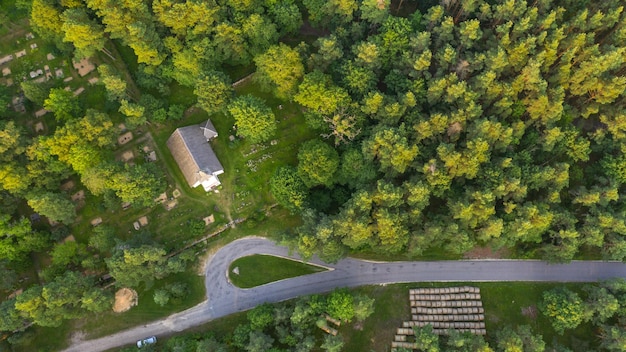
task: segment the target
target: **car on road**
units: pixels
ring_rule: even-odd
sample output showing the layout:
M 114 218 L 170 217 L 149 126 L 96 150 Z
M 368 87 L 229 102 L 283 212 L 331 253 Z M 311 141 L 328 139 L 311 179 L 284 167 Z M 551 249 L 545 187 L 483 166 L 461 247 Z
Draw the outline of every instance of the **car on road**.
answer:
M 151 336 L 153 337 L 150 337 L 137 341 L 137 347 L 140 348 L 147 345 L 154 344 L 157 342 L 157 338 L 155 336 Z

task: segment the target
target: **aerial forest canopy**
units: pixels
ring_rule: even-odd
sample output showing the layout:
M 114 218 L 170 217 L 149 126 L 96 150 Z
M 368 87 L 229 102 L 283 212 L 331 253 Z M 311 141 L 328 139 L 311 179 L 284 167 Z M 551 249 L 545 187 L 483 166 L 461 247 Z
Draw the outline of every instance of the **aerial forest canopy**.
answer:
M 537 256 L 556 261 L 569 260 L 582 251 L 617 260 L 626 260 L 626 222 L 622 194 L 626 180 L 626 113 L 624 92 L 626 88 L 626 15 L 621 1 L 525 0 L 491 1 L 443 1 L 427 8 L 423 3 L 406 0 L 404 6 L 422 6 L 414 12 L 403 13 L 402 1 L 392 6 L 388 0 L 303 0 L 301 5 L 291 0 L 148 1 L 134 0 L 122 2 L 107 0 L 63 1 L 33 0 L 30 19 L 36 30 L 62 46 L 72 44 L 78 57 L 88 56 L 103 48 L 106 38 L 116 39 L 133 49 L 140 67 L 134 75 L 139 85 L 165 94 L 170 81 L 194 88 L 200 105 L 211 113 L 228 113 L 231 95 L 223 65 L 257 65 L 255 82 L 278 97 L 300 103 L 311 128 L 319 130 L 320 140 L 305 143 L 299 152 L 297 166 L 279 169 L 270 183 L 277 202 L 302 215 L 305 224 L 285 237 L 306 257 L 318 252 L 325 260 L 336 260 L 351 250 L 420 254 L 434 247 L 461 254 L 478 244 L 516 248 L 520 254 Z M 30 150 L 47 148 L 79 173 L 89 176 L 92 169 L 60 146 L 64 128 L 44 140 Z M 322 35 L 311 44 L 297 44 L 301 27 Z M 82 121 L 108 122 L 92 111 Z
M 335 143 L 339 155 L 334 156 L 306 144 L 300 149 L 297 173 L 309 188 L 308 201 L 297 204 L 306 222 L 291 240 L 304 255 L 320 252 L 326 260 L 335 260 L 350 250 L 372 250 L 388 253 L 409 251 L 417 255 L 435 246 L 460 254 L 479 244 L 512 247 L 527 255 L 537 255 L 553 261 L 569 260 L 582 250 L 601 252 L 604 258 L 622 260 L 626 259 L 626 227 L 622 193 L 626 174 L 625 146 L 626 18 L 620 1 L 587 2 L 573 1 L 507 1 L 491 4 L 484 1 L 448 1 L 402 18 L 375 10 L 388 8 L 388 4 L 335 2 L 322 5 L 304 0 L 311 22 L 332 28 L 332 35 L 317 39 L 315 52 L 305 58 L 309 68 L 293 99 L 307 109 L 309 122 Z M 297 183 L 287 178 L 285 184 L 293 193 L 278 200 L 294 208 L 293 200 L 300 200 Z M 302 154 L 317 153 L 315 168 Z M 311 183 L 320 173 L 325 180 Z M 276 178 L 290 174 L 283 171 Z

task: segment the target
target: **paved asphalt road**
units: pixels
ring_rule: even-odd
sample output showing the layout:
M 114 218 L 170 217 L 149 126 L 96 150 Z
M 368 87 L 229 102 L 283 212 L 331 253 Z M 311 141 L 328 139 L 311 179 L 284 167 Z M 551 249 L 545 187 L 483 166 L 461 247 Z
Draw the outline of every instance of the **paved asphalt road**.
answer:
M 233 313 L 249 309 L 264 302 L 277 302 L 309 294 L 328 292 L 338 287 L 355 287 L 364 285 L 412 282 L 525 281 L 570 282 L 588 282 L 617 277 L 626 277 L 626 264 L 620 262 L 576 261 L 566 264 L 548 264 L 542 261 L 514 260 L 477 260 L 422 262 L 374 262 L 352 259 L 344 259 L 335 264 L 326 264 L 316 260 L 309 262 L 327 267 L 328 271 L 285 280 L 250 289 L 240 289 L 231 285 L 227 277 L 229 264 L 237 258 L 254 254 L 268 254 L 298 259 L 298 255 L 289 255 L 287 248 L 277 246 L 272 242 L 263 238 L 250 237 L 232 242 L 219 250 L 208 260 L 205 280 L 207 300 L 194 307 L 159 321 L 129 329 L 113 335 L 93 340 L 79 342 L 66 349 L 65 352 L 103 351 L 116 347 L 134 343 L 139 339 L 152 335 L 161 336 L 184 330 Z

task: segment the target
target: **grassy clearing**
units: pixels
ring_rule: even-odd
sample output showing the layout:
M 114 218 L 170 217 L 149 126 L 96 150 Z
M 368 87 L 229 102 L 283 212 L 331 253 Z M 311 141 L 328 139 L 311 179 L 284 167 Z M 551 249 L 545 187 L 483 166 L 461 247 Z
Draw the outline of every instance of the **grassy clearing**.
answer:
M 540 333 L 548 345 L 555 341 L 570 347 L 577 351 L 588 351 L 596 348 L 596 340 L 592 335 L 592 328 L 590 324 L 581 324 L 577 329 L 567 332 L 562 336 L 557 334 L 551 326 L 549 321 L 539 311 L 536 318 L 525 316 L 522 312 L 522 308 L 535 307 L 540 300 L 543 292 L 558 286 L 564 286 L 573 291 L 581 294 L 581 284 L 543 283 L 482 283 L 473 285 L 480 287 L 485 310 L 486 326 L 488 333 L 492 334 L 504 325 L 516 326 L 523 325 L 530 325 L 536 333 Z
M 274 146 L 269 143 L 253 145 L 241 139 L 230 142 L 227 137 L 232 133 L 232 120 L 229 116 L 219 115 L 211 116 L 221 136 L 212 142 L 213 147 L 225 168 L 225 174 L 220 176 L 223 184 L 219 194 L 205 192 L 201 189 L 191 189 L 185 181 L 177 165 L 166 146 L 166 141 L 176 127 L 200 123 L 208 118 L 207 114 L 197 108 L 182 121 L 172 125 L 151 126 L 142 135 L 136 134 L 134 141 L 120 148 L 114 153 L 119 153 L 123 150 L 134 150 L 137 160 L 141 154 L 141 147 L 147 144 L 156 149 L 159 157 L 158 163 L 165 172 L 168 184 L 167 194 L 170 198 L 174 190 L 178 189 L 183 194 L 178 200 L 178 206 L 169 212 L 160 205 L 150 208 L 132 208 L 125 210 L 118 209 L 111 211 L 104 208 L 102 198 L 87 195 L 86 205 L 79 213 L 81 217 L 73 226 L 73 232 L 79 241 L 86 242 L 91 232 L 90 220 L 96 217 L 102 217 L 104 223 L 115 227 L 120 238 L 125 239 L 136 233 L 131 224 L 141 216 L 147 215 L 150 222 L 147 229 L 169 249 L 174 249 L 210 232 L 219 226 L 233 219 L 242 217 L 263 218 L 266 211 L 274 202 L 267 185 L 272 174 L 278 166 L 295 163 L 295 150 L 302 141 L 312 138 L 312 134 L 304 125 L 302 116 L 296 106 L 285 103 L 281 111 L 277 107 L 281 102 L 259 92 L 252 83 L 242 86 L 242 93 L 260 95 L 268 99 L 268 103 L 275 108 L 279 123 L 279 136 Z M 188 227 L 191 221 L 198 221 L 212 213 L 217 221 L 201 234 L 191 232 Z M 174 101 L 182 101 L 181 96 L 190 95 L 181 87 L 176 87 Z M 254 165 L 254 170 L 248 165 Z
M 121 60 L 109 63 L 114 65 L 121 72 L 127 73 L 134 72 L 138 71 L 138 64 L 137 57 L 134 52 L 133 49 L 128 46 L 124 45 L 118 40 L 109 40 L 106 46 L 108 50 L 120 56 Z
M 165 317 L 173 313 L 178 312 L 191 307 L 201 302 L 205 299 L 204 277 L 196 275 L 192 269 L 188 271 L 167 277 L 144 289 L 140 294 L 138 305 L 127 312 L 121 313 L 108 312 L 100 314 L 96 319 L 87 319 L 77 322 L 77 327 L 82 330 L 88 333 L 86 338 L 90 339 L 99 337 Z M 162 307 L 155 303 L 152 298 L 155 290 L 166 286 L 173 283 L 179 283 L 181 282 L 187 284 L 189 294 L 185 299 L 177 301 L 173 300 L 167 305 Z
M 66 336 L 70 334 L 73 328 L 71 323 L 65 322 L 60 327 L 39 327 L 35 326 L 27 330 L 23 333 L 14 335 L 11 339 L 17 339 L 11 347 L 7 347 L 6 351 L 21 352 L 52 352 L 61 350 L 63 348 L 67 347 Z
M 191 87 L 183 86 L 177 83 L 173 83 L 170 87 L 170 93 L 167 98 L 168 99 L 168 103 L 172 105 L 177 104 L 182 105 L 187 108 L 196 103 L 197 100 L 195 95 L 193 92 L 195 88 Z
M 232 66 L 226 65 L 222 68 L 225 73 L 229 76 L 232 82 L 235 82 L 243 78 L 252 73 L 256 70 L 254 64 L 251 64 L 247 66 Z
M 289 278 L 311 274 L 327 270 L 324 268 L 274 256 L 266 255 L 253 255 L 240 258 L 231 263 L 229 270 L 229 277 L 231 282 L 236 286 L 242 288 L 250 288 L 277 281 Z M 236 267 L 239 273 L 236 275 L 233 271 Z
M 485 313 L 485 321 L 487 332 L 487 340 L 493 344 L 493 339 L 497 331 L 506 326 L 530 325 L 535 333 L 542 335 L 548 346 L 555 340 L 580 352 L 592 350 L 596 347 L 596 340 L 592 335 L 591 328 L 587 323 L 574 330 L 566 332 L 563 336 L 556 334 L 547 319 L 538 311 L 536 317 L 525 316 L 522 312 L 522 308 L 535 307 L 540 300 L 543 292 L 564 284 L 558 283 L 499 283 L 430 283 L 402 284 L 382 286 L 369 286 L 356 289 L 375 299 L 375 313 L 360 326 L 349 324 L 340 328 L 340 332 L 346 339 L 345 351 L 383 351 L 388 349 L 397 328 L 401 326 L 402 321 L 409 320 L 411 316 L 408 297 L 409 288 L 426 287 L 447 287 L 467 285 L 480 287 Z M 573 291 L 580 292 L 580 284 L 567 284 L 566 286 Z

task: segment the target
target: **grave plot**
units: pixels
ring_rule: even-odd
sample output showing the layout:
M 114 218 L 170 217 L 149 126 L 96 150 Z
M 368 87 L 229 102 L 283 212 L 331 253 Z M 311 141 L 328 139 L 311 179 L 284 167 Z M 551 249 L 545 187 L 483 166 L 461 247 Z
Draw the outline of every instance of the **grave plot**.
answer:
M 428 288 L 410 289 L 409 294 L 411 313 L 411 320 L 403 322 L 402 327 L 397 329 L 394 340 L 391 344 L 391 348 L 419 349 L 414 340 L 414 332 L 413 327 L 423 327 L 431 324 L 434 334 L 447 335 L 451 329 L 460 332 L 468 332 L 479 335 L 485 335 L 486 331 L 484 321 L 485 317 L 479 287 L 463 286 L 462 287 Z

